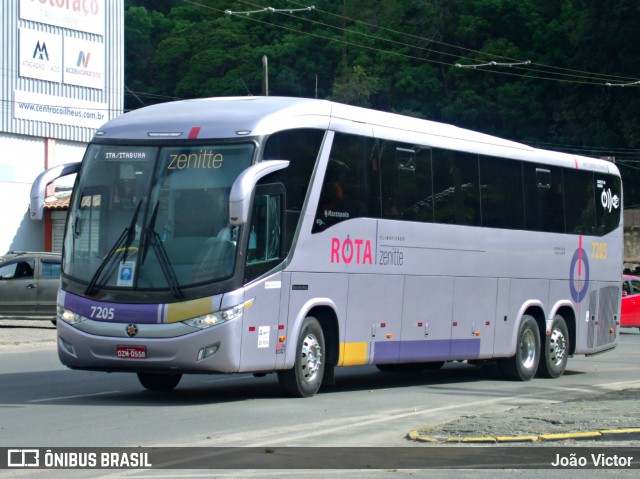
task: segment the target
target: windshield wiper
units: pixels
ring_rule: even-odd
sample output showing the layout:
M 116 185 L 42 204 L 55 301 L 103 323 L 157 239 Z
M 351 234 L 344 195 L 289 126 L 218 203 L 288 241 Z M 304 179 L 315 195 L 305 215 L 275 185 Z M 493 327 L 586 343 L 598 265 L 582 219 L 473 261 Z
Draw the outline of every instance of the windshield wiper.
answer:
M 149 221 L 148 220 L 148 225 L 145 229 L 144 239 L 140 242 L 144 244 L 143 252 L 140 263 L 141 265 L 144 264 L 149 249 L 148 247 L 148 243 L 153 243 L 150 239 L 150 232 L 155 232 L 155 226 L 158 210 L 159 205 L 159 201 L 156 201 L 154 208 Z
M 182 292 L 179 287 L 179 284 L 172 266 L 160 237 L 157 232 L 149 227 L 145 228 L 145 237 L 148 243 L 152 246 L 157 257 L 162 271 L 173 294 L 176 299 L 181 299 L 183 296 Z
M 137 206 L 129 226 L 125 228 L 105 257 L 92 277 L 85 291 L 86 295 L 91 296 L 95 295 L 98 290 L 97 285 L 103 271 L 108 264 L 110 264 L 112 258 L 119 252 L 124 251 L 124 256 L 123 261 L 126 260 L 127 253 L 130 246 L 135 238 L 135 227 L 142 202 L 140 199 Z

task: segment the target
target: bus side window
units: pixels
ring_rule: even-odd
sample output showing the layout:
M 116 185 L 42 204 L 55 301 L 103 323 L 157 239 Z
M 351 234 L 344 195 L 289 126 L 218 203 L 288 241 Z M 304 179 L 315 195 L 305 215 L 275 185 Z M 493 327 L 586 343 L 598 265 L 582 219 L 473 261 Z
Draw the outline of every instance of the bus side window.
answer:
M 260 185 L 256 191 L 250 223 L 248 224 L 249 234 L 247 249 L 245 273 L 245 280 L 249 281 L 258 277 L 268 271 L 283 259 L 283 241 L 284 233 L 283 229 L 284 205 L 284 188 L 282 184 Z
M 433 222 L 432 180 L 431 169 L 431 152 L 429 148 L 418 145 L 403 144 L 387 141 L 381 141 L 379 145 L 381 194 L 382 202 L 382 217 L 388 219 L 397 219 L 426 222 Z
M 432 154 L 433 176 L 434 214 L 435 222 L 440 223 L 474 226 L 480 226 L 479 162 L 478 155 L 451 150 L 433 149 Z
M 292 246 L 295 233 L 301 222 L 303 208 L 321 146 L 325 136 L 325 130 L 317 129 L 294 129 L 274 133 L 267 141 L 263 155 L 264 159 L 288 160 L 291 164 L 286 168 L 270 174 L 260 180 L 259 184 L 283 183 L 286 192 L 285 219 L 286 237 L 283 237 L 285 256 L 289 252 Z
M 522 166 L 521 162 L 502 158 L 480 155 L 480 164 L 481 194 L 482 226 L 495 228 L 524 229 L 524 197 L 522 191 Z
M 539 167 L 535 164 L 524 162 L 523 167 L 523 180 L 525 204 L 525 229 L 531 231 L 539 231 L 561 233 L 565 233 L 564 193 L 561 168 L 550 166 Z
M 380 202 L 378 168 L 375 158 L 376 150 L 373 139 L 368 137 L 336 133 L 331 149 L 331 154 L 322 187 L 314 224 L 312 228 L 312 233 L 317 233 L 325 230 L 331 226 L 346 220 L 363 217 L 380 218 Z
M 566 233 L 575 234 L 592 235 L 596 234 L 596 202 L 594 188 L 593 172 L 577 170 L 566 168 L 563 173 L 565 197 L 565 211 Z

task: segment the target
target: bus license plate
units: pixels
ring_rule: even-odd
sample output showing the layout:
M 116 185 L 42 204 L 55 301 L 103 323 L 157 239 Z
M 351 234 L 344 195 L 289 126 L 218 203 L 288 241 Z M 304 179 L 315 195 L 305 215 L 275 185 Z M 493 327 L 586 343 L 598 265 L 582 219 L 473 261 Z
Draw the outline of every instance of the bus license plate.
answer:
M 116 353 L 118 358 L 127 359 L 146 359 L 147 355 L 146 347 L 142 346 L 116 346 Z

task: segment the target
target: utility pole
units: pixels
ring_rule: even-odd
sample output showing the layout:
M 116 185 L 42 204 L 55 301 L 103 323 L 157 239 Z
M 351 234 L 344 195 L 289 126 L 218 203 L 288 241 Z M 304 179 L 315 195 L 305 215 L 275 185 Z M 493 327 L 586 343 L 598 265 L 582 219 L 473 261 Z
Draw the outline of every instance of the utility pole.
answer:
M 268 59 L 267 55 L 263 55 L 262 57 L 263 69 L 263 77 L 264 75 L 263 84 L 263 93 L 264 97 L 269 95 L 268 74 Z

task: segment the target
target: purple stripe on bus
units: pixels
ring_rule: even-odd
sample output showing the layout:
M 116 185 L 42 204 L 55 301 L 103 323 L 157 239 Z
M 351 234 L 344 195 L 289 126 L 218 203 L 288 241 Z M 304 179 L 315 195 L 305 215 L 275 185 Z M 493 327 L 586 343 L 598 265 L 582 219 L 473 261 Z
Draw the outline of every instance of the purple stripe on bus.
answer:
M 153 304 L 133 304 L 102 302 L 80 297 L 66 292 L 64 299 L 64 307 L 76 313 L 92 320 L 117 323 L 138 323 L 143 324 L 158 323 L 158 310 L 163 305 Z
M 374 343 L 374 363 L 417 362 L 439 361 L 453 359 L 469 359 L 478 358 L 480 351 L 480 339 L 471 339 L 437 340 L 398 341 L 378 342 Z

